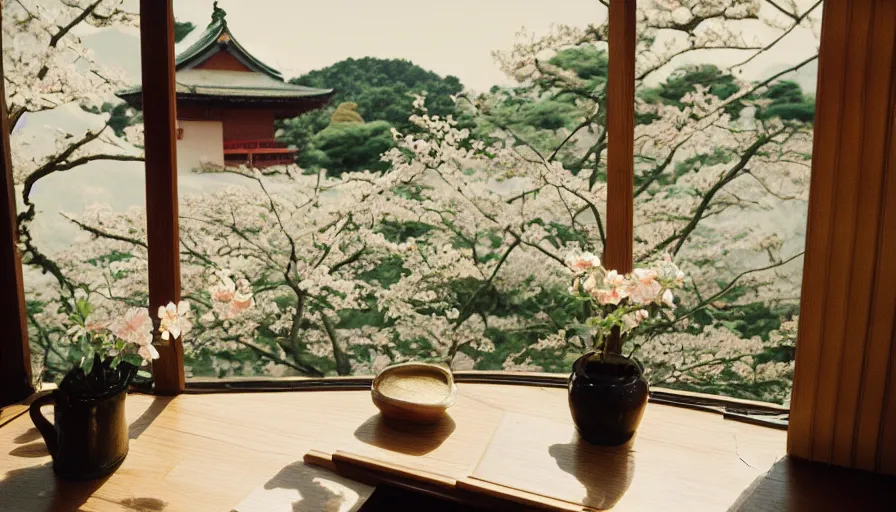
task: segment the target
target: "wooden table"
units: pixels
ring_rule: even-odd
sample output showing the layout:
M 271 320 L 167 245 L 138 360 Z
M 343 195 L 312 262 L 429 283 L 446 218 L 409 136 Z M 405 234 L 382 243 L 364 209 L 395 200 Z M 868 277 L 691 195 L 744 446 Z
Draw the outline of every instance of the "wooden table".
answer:
M 849 503 L 851 510 L 872 510 L 896 503 L 895 480 L 794 462 L 785 457 L 786 432 L 723 419 L 721 415 L 650 403 L 637 438 L 613 467 L 589 468 L 574 462 L 583 449 L 572 430 L 565 389 L 491 384 L 459 384 L 458 400 L 445 422 L 425 430 L 399 431 L 383 423 L 366 391 L 326 391 L 184 395 L 174 398 L 132 394 L 127 403 L 131 440 L 129 456 L 116 473 L 106 479 L 83 485 L 55 480 L 44 444 L 26 413 L 0 428 L 0 511 L 90 510 L 95 511 L 158 511 L 243 510 L 259 492 L 284 489 L 301 497 L 294 510 L 324 511 L 335 498 L 302 465 L 303 454 L 313 449 L 332 453 L 340 450 L 457 479 L 473 476 L 528 483 L 534 492 L 565 492 L 574 480 L 591 496 L 618 510 L 829 510 Z

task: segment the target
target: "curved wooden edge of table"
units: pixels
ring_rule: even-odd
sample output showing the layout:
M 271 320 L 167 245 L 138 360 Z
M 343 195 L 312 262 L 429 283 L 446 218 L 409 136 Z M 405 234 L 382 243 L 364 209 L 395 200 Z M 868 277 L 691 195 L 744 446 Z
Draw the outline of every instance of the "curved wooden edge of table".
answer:
M 728 420 L 717 414 L 651 402 L 635 440 L 620 448 L 597 448 L 580 441 L 570 420 L 566 391 L 558 386 L 516 385 L 466 382 L 459 378 L 457 403 L 443 420 L 434 426 L 397 428 L 382 421 L 366 390 L 337 388 L 313 392 L 274 392 L 186 394 L 171 398 L 131 393 L 126 404 L 130 430 L 130 453 L 122 466 L 110 477 L 89 483 L 73 483 L 56 480 L 43 442 L 26 415 L 15 418 L 0 429 L 0 510 L 31 511 L 82 510 L 113 511 L 280 510 L 357 510 L 373 488 L 303 462 L 309 451 L 347 461 L 362 460 L 430 475 L 480 496 L 508 489 L 524 494 L 575 505 L 571 509 L 656 510 L 767 510 L 761 504 L 819 504 L 817 467 L 792 461 L 785 456 L 785 431 Z M 858 489 L 875 499 L 896 499 L 893 482 L 834 470 L 833 481 L 856 480 L 848 492 Z M 519 502 L 512 509 L 550 509 L 535 502 Z M 828 485 L 834 491 L 844 485 Z

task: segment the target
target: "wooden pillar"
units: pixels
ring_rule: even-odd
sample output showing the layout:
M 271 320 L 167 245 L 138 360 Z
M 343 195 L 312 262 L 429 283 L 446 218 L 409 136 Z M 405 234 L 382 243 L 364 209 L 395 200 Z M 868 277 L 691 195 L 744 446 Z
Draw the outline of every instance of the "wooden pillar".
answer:
M 172 0 L 140 0 L 142 82 L 145 143 L 146 206 L 149 276 L 149 294 L 150 310 L 154 317 L 158 307 L 172 301 L 177 302 L 181 299 L 178 220 L 176 137 L 176 106 L 175 87 L 174 24 Z M 159 345 L 160 359 L 152 364 L 156 392 L 163 394 L 177 394 L 184 391 L 183 347 L 180 338 Z
M 16 215 L 15 189 L 10 154 L 8 117 L 2 63 L 0 61 L 0 150 L 3 154 L 0 158 L 0 190 L 4 203 L 0 208 L 0 309 L 3 313 L 3 333 L 0 337 L 0 407 L 25 399 L 34 391 L 32 385 L 32 374 L 26 317 L 23 280 L 20 256 L 17 249 L 18 237 Z M 2 41 L 0 41 L 0 51 L 2 51 Z
M 820 52 L 815 132 L 799 331 L 788 443 L 788 450 L 793 456 L 849 467 L 896 474 L 896 276 L 896 54 L 896 3 L 891 0 L 825 0 Z
M 609 3 L 609 61 L 607 99 L 607 125 L 608 135 L 607 174 L 606 241 L 602 259 L 605 267 L 623 274 L 633 270 L 633 207 L 634 185 L 634 115 L 636 24 L 636 0 L 615 0 Z M 620 353 L 622 349 L 621 338 L 617 329 L 607 340 L 606 350 L 612 353 Z
M 609 66 L 607 111 L 608 149 L 606 240 L 603 259 L 606 267 L 621 273 L 632 272 L 633 257 L 634 132 L 635 49 L 636 19 L 636 0 L 615 0 L 609 3 Z

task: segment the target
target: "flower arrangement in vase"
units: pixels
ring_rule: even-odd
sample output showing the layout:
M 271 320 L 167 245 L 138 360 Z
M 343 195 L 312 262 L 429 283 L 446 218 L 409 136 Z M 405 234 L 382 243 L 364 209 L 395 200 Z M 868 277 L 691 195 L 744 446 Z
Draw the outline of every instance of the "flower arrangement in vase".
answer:
M 82 354 L 74 367 L 67 373 L 56 390 L 35 400 L 30 407 L 30 416 L 43 437 L 53 460 L 54 472 L 61 478 L 79 480 L 99 478 L 113 472 L 123 461 L 128 451 L 128 429 L 124 406 L 128 388 L 140 368 L 160 356 L 153 343 L 158 338 L 164 340 L 174 339 L 189 331 L 192 325 L 189 319 L 190 307 L 187 302 L 171 303 L 158 309 L 159 329 L 155 329 L 147 308 L 130 308 L 119 317 L 103 318 L 85 298 L 77 298 L 71 304 L 69 338 Z M 40 413 L 41 406 L 54 404 L 54 425 Z
M 566 257 L 566 264 L 573 273 L 570 293 L 582 303 L 585 321 L 573 327 L 579 337 L 591 343 L 592 351 L 575 360 L 568 384 L 570 410 L 579 433 L 588 442 L 604 445 L 620 445 L 631 439 L 640 423 L 648 397 L 648 384 L 642 364 L 631 356 L 622 354 L 625 343 L 658 322 L 667 321 L 674 307 L 675 291 L 683 285 L 684 275 L 668 256 L 649 268 L 636 268 L 628 275 L 604 268 L 596 255 L 585 252 L 573 251 Z

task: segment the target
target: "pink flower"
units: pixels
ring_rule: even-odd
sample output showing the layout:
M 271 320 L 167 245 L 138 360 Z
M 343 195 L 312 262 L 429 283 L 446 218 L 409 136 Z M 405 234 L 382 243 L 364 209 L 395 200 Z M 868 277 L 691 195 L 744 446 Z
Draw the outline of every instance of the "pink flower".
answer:
M 627 297 L 627 293 L 625 293 L 624 289 L 620 287 L 605 289 L 598 289 L 594 295 L 601 305 L 605 305 L 609 304 L 618 305 L 621 301 L 623 299 Z
M 140 355 L 144 360 L 146 362 L 157 359 L 160 357 L 159 353 L 155 347 L 151 344 L 141 345 L 138 350 L 138 355 Z
M 620 274 L 614 270 L 610 270 L 604 278 L 604 284 L 609 288 L 596 288 L 590 293 L 597 299 L 600 304 L 605 305 L 610 304 L 617 305 L 625 298 L 630 295 L 627 289 L 625 276 Z
M 622 317 L 623 324 L 624 323 L 627 330 L 631 330 L 635 328 L 640 325 L 643 321 L 649 318 L 649 311 L 641 309 L 627 314 Z
M 221 282 L 211 287 L 210 292 L 213 300 L 217 302 L 229 303 L 233 299 L 236 292 L 235 283 L 230 278 L 223 274 L 219 274 Z
M 121 317 L 112 322 L 111 329 L 115 336 L 127 342 L 143 346 L 150 345 L 152 341 L 152 333 L 153 325 L 147 308 L 131 308 Z
M 670 289 L 666 289 L 662 295 L 662 302 L 670 308 L 674 308 L 674 297 Z
M 578 251 L 572 251 L 566 256 L 565 261 L 566 265 L 573 271 L 580 272 L 588 270 L 592 268 L 599 267 L 601 263 L 599 258 L 594 254 L 587 252 L 582 253 Z
M 87 331 L 95 333 L 100 332 L 106 329 L 109 323 L 109 320 L 97 320 L 92 318 L 88 318 L 85 322 L 84 328 Z
M 192 325 L 186 317 L 189 313 L 190 307 L 189 303 L 185 301 L 180 301 L 176 306 L 172 301 L 166 306 L 160 306 L 158 312 L 158 316 L 161 322 L 159 328 L 161 332 L 161 338 L 165 340 L 177 338 L 191 329 Z
M 594 275 L 590 275 L 585 281 L 582 286 L 584 292 L 591 293 L 597 286 L 597 281 Z
M 250 308 L 254 305 L 254 300 L 251 293 L 236 292 L 230 304 L 228 316 L 234 317 L 246 310 Z
M 662 285 L 657 280 L 658 274 L 655 270 L 638 268 L 633 271 L 632 278 L 632 282 L 631 299 L 637 303 L 646 305 L 656 301 L 662 289 Z
M 625 283 L 625 276 L 620 274 L 615 270 L 610 270 L 604 278 L 604 283 L 609 286 L 614 287 L 622 287 Z

